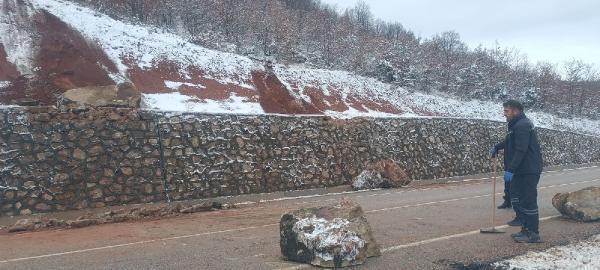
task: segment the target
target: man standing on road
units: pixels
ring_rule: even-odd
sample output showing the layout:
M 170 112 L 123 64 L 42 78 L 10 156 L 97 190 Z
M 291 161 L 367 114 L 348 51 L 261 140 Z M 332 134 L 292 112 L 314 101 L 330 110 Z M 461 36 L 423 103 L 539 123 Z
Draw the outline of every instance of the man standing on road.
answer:
M 514 100 L 510 100 L 503 103 L 504 111 L 504 115 L 508 123 L 508 133 L 503 141 L 494 146 L 492 150 L 492 156 L 495 157 L 499 150 L 504 150 L 504 177 L 505 185 L 508 189 L 508 197 L 516 214 L 516 219 L 508 223 L 510 226 L 522 226 L 521 232 L 511 235 L 515 241 L 519 242 L 540 243 L 541 241 L 539 234 L 539 216 L 537 202 L 537 187 L 543 167 L 541 152 L 536 132 L 533 124 L 525 115 L 523 105 L 519 102 Z

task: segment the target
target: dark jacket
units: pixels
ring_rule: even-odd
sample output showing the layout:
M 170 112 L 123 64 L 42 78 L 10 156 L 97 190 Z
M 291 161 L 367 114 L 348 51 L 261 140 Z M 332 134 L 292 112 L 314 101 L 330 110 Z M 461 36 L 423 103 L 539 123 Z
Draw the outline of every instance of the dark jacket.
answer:
M 533 124 L 523 113 L 521 115 L 510 121 L 508 125 L 508 133 L 503 142 L 501 142 L 495 146 L 497 150 L 504 149 L 504 166 L 506 171 L 516 174 L 541 174 L 543 168 L 543 164 L 540 146 L 538 141 L 538 137 Z

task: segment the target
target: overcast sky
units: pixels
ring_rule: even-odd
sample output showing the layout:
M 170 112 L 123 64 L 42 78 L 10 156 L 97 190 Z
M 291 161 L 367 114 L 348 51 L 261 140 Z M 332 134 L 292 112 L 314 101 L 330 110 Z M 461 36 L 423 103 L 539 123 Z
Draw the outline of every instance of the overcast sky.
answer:
M 527 55 L 531 61 L 545 60 L 560 64 L 573 57 L 595 64 L 596 68 L 600 68 L 600 0 L 594 0 L 430 0 L 366 0 L 376 18 L 403 23 L 405 27 L 421 37 L 428 37 L 447 30 L 455 30 L 460 34 L 462 39 L 472 48 L 480 44 L 491 48 L 496 40 L 504 47 L 515 47 Z M 354 5 L 358 0 L 322 0 L 323 2 L 335 5 L 341 10 Z

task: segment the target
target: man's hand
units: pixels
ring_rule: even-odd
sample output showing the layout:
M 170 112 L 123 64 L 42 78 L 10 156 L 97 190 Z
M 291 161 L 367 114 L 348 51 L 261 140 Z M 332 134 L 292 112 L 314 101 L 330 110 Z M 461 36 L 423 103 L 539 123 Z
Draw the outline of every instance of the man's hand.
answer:
M 504 173 L 504 181 L 508 183 L 510 183 L 512 180 L 514 176 L 514 174 L 512 172 L 506 171 Z
M 489 153 L 492 158 L 496 158 L 498 153 L 498 148 L 497 150 L 496 146 L 492 146 L 490 150 L 489 149 Z

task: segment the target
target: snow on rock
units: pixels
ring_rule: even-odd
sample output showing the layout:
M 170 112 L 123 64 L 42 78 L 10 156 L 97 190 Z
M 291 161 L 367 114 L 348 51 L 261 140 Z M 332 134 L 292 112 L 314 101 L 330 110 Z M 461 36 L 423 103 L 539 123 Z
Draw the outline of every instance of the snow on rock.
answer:
M 364 170 L 355 178 L 352 184 L 352 187 L 356 190 L 363 190 L 374 189 L 378 187 L 383 181 L 383 180 L 379 175 L 377 172 L 370 171 L 368 170 Z
M 596 235 L 587 241 L 568 245 L 551 248 L 545 251 L 535 252 L 530 252 L 524 255 L 507 260 L 495 263 L 494 266 L 500 269 L 538 270 L 565 270 L 588 269 L 600 269 L 600 239 L 600 235 Z
M 354 190 L 378 189 L 381 188 L 398 188 L 407 185 L 412 181 L 405 171 L 393 160 L 382 160 L 368 165 L 366 169 L 361 172 L 352 182 L 352 186 Z
M 152 110 L 183 112 L 210 113 L 211 114 L 247 114 L 251 115 L 264 114 L 264 111 L 259 103 L 248 101 L 246 98 L 232 95 L 227 100 L 216 100 L 204 99 L 202 100 L 196 97 L 184 95 L 178 92 L 171 93 L 151 94 L 144 94 L 142 103 L 145 108 Z
M 263 68 L 249 58 L 229 53 L 220 52 L 204 48 L 191 43 L 180 36 L 165 32 L 161 29 L 131 24 L 113 19 L 109 16 L 67 1 L 53 0 L 30 0 L 36 8 L 44 9 L 56 16 L 91 40 L 99 45 L 117 66 L 122 76 L 126 76 L 129 66 L 127 61 L 134 61 L 140 69 L 149 69 L 160 62 L 167 60 L 178 65 L 182 74 L 191 67 L 201 70 L 206 73 L 206 77 L 217 80 L 224 84 L 233 84 L 246 85 L 251 79 L 250 71 Z
M 341 256 L 342 260 L 355 261 L 360 251 L 365 245 L 365 241 L 360 238 L 357 233 L 349 229 L 350 222 L 346 219 L 336 218 L 330 221 L 312 216 L 312 217 L 299 220 L 293 227 L 293 231 L 298 234 L 298 240 L 304 244 L 310 249 L 316 250 L 316 256 L 325 261 L 333 261 L 336 256 Z M 340 248 L 338 255 L 332 252 L 338 247 Z

